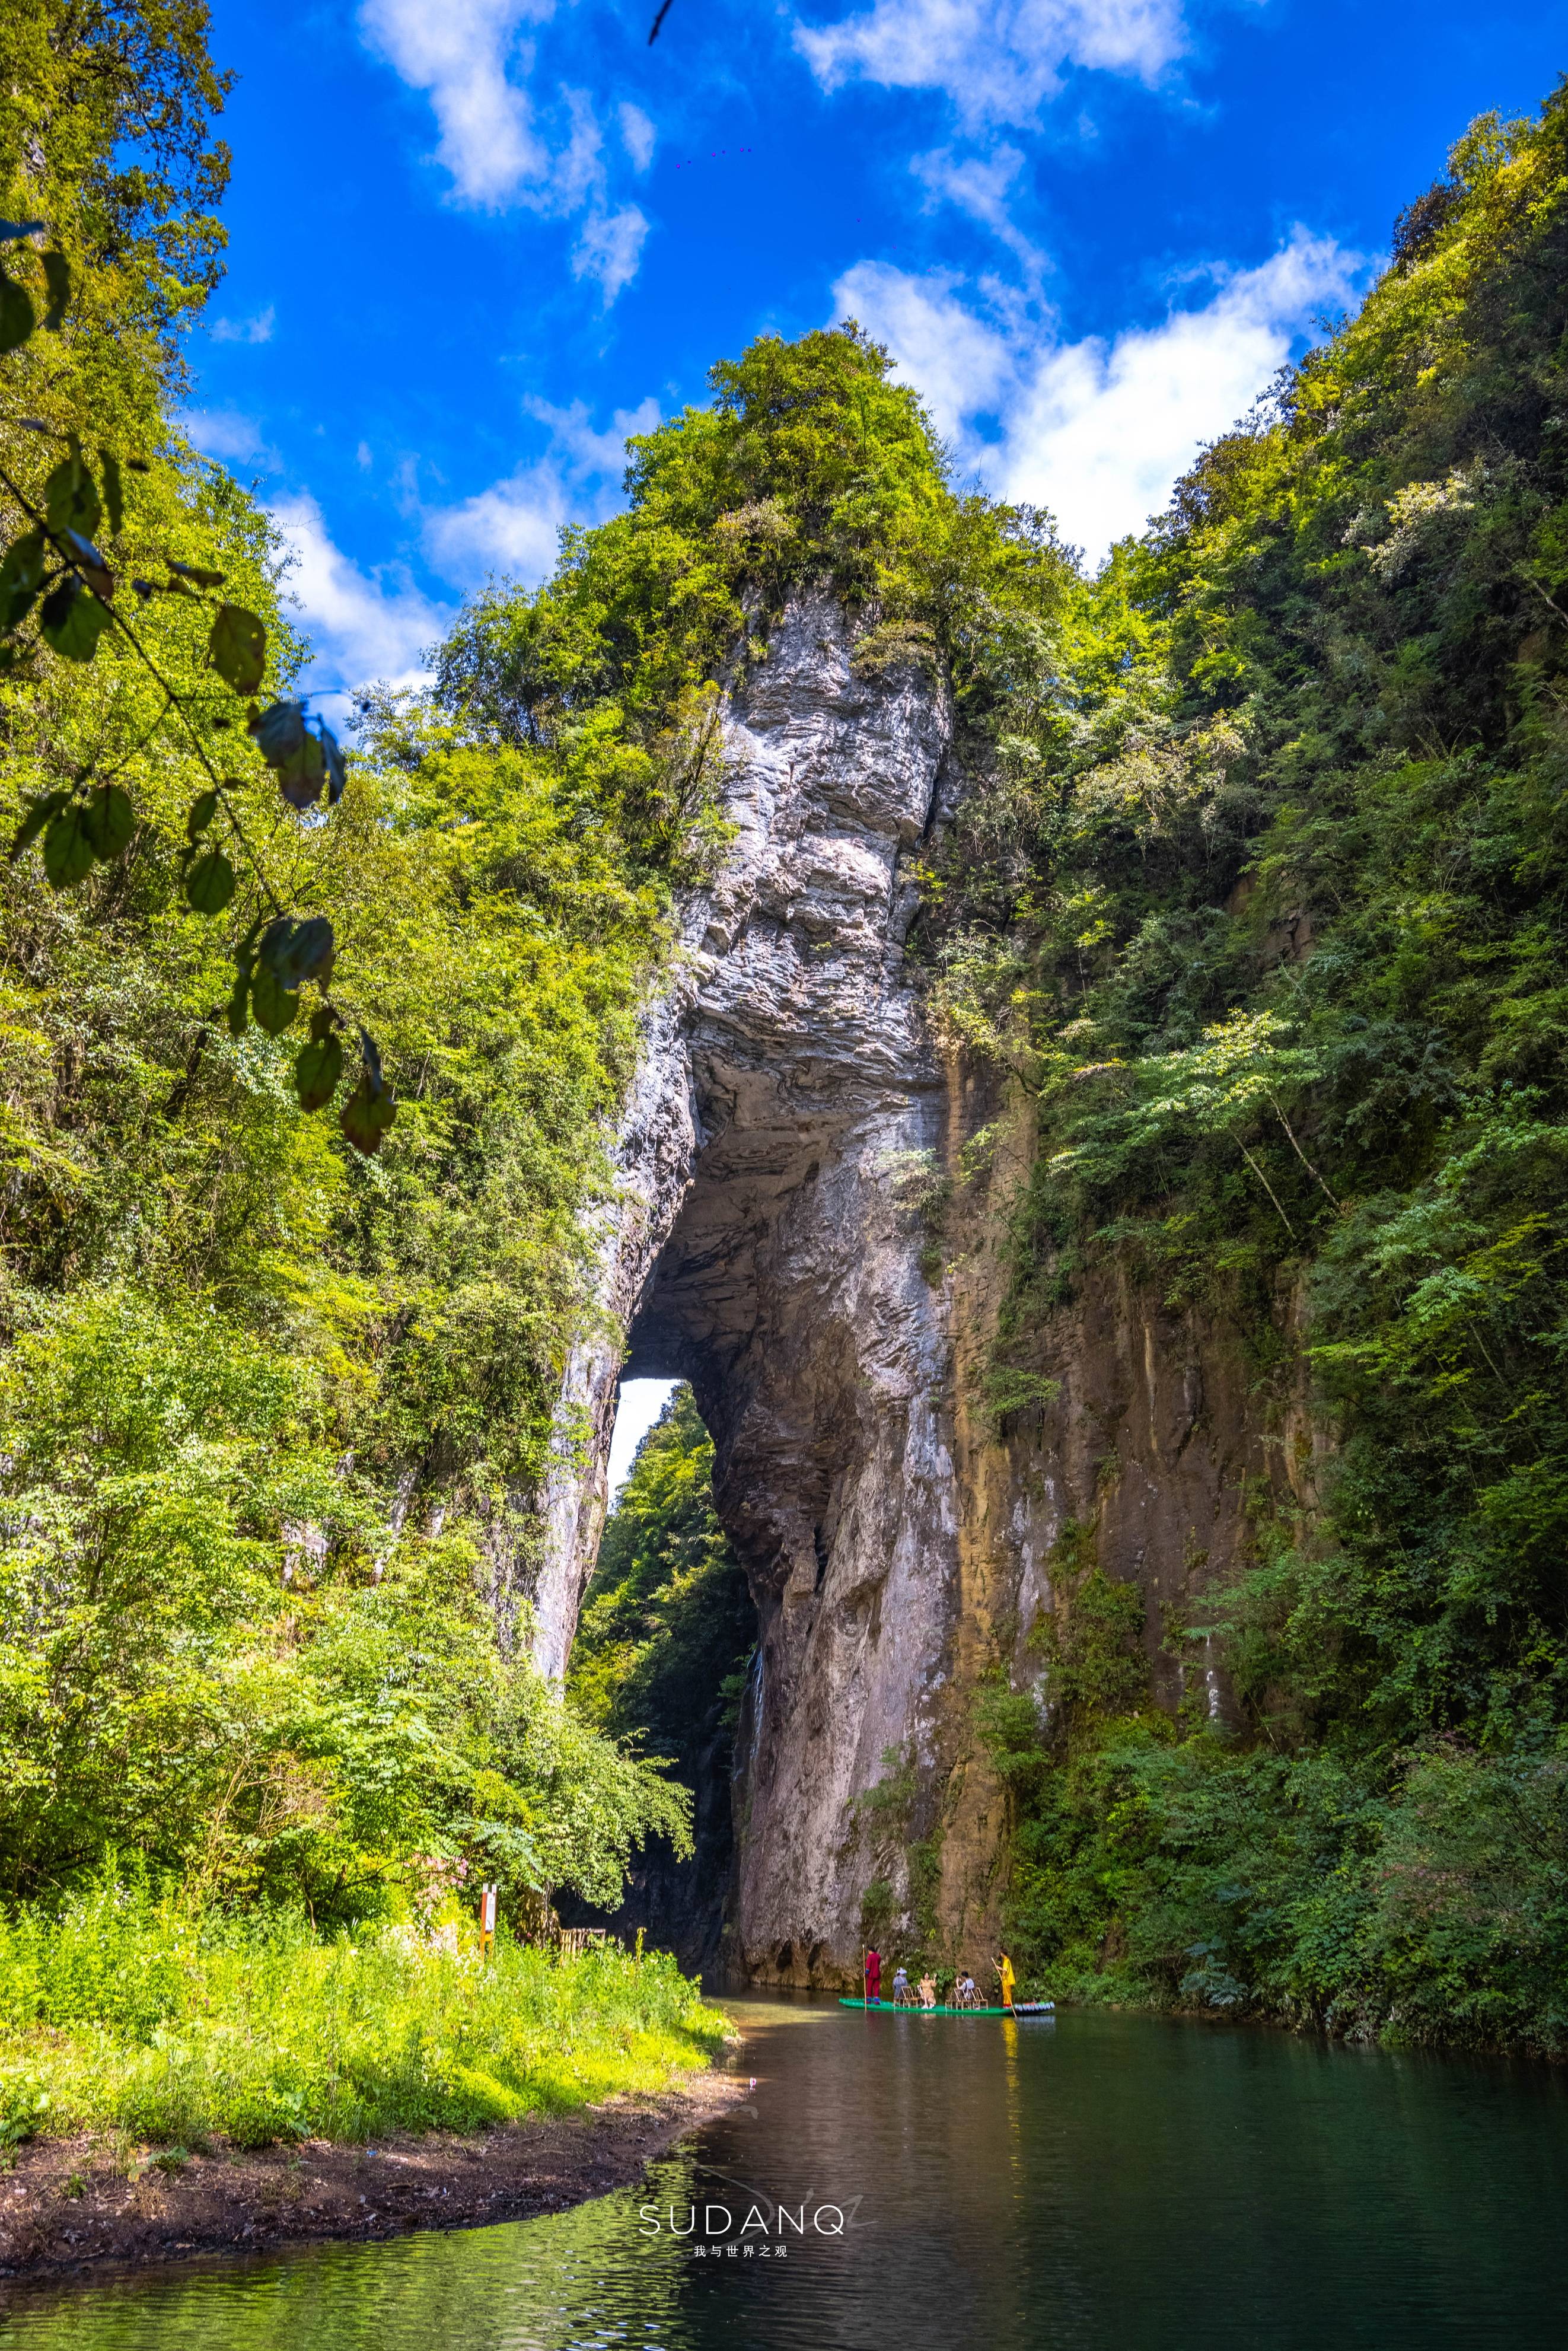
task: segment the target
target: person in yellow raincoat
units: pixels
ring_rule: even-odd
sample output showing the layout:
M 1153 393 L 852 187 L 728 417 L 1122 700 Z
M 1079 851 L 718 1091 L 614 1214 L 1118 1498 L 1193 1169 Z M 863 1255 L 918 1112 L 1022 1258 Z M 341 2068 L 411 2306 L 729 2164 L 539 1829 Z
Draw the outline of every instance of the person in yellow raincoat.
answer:
M 1004 1949 L 996 1962 L 1001 1984 L 1001 2006 L 1010 2010 L 1013 2005 L 1015 1974 L 1010 1959 Z

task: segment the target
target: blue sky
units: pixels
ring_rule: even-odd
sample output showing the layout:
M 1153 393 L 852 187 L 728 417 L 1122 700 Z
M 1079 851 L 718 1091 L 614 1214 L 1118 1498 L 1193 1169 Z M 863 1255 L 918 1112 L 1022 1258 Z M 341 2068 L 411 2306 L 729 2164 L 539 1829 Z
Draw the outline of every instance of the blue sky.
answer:
M 1439 172 L 1448 143 L 1483 109 L 1531 112 L 1568 60 L 1568 6 L 1439 0 L 674 0 L 657 44 L 647 46 L 653 0 L 214 1 L 213 49 L 240 78 L 224 124 L 235 153 L 228 277 L 193 343 L 193 435 L 260 488 L 297 550 L 293 580 L 324 687 L 417 675 L 423 649 L 486 573 L 542 577 L 562 520 L 597 520 L 617 502 L 623 434 L 704 396 L 706 368 L 763 329 L 792 335 L 852 312 L 889 343 L 968 474 L 997 492 L 1048 504 L 1092 556 L 1160 505 L 1175 474 L 1368 277 L 1399 207 Z

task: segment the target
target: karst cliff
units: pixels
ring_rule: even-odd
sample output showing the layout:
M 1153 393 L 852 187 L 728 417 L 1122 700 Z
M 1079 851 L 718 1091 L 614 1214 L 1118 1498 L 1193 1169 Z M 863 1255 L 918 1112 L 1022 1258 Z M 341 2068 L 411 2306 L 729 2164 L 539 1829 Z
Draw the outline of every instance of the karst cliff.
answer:
M 599 1334 L 570 1364 L 535 1601 L 537 1653 L 552 1674 L 563 1671 L 603 1521 L 605 1468 L 621 1375 L 688 1378 L 716 1446 L 716 1503 L 759 1604 L 759 1644 L 736 1749 L 736 1850 L 726 1932 L 728 1961 L 756 1980 L 826 1985 L 855 1978 L 866 1884 L 890 1871 L 892 1902 L 908 1908 L 908 1846 L 931 1855 L 940 1933 L 955 1950 L 996 1928 L 1004 1806 L 973 1727 L 976 1689 L 1000 1665 L 1015 1686 L 1040 1677 L 1030 1631 L 1056 1601 L 1051 1570 L 1065 1531 L 1092 1525 L 1102 1568 L 1142 1591 L 1154 1692 L 1173 1707 L 1185 1674 L 1162 1646 L 1163 1608 L 1230 1563 L 1248 1488 L 1268 1480 L 1310 1499 L 1314 1438 L 1307 1420 L 1250 1410 L 1239 1362 L 1195 1320 L 1162 1318 L 1131 1290 L 1091 1280 L 1039 1334 L 1041 1404 L 998 1419 L 980 1390 L 1005 1276 L 1008 1214 L 1032 1129 L 992 1075 L 937 1049 L 904 945 L 919 895 L 910 868 L 963 795 L 946 695 L 923 666 L 860 672 L 841 606 L 826 599 L 796 604 L 726 705 L 727 810 L 733 831 L 716 880 L 686 903 L 674 979 L 648 1014 L 645 1050 L 621 1129 L 618 1201 L 601 1228 Z M 892 1838 L 862 1800 L 893 1774 L 904 1789 Z M 1222 1676 L 1206 1660 L 1200 1700 L 1214 1714 L 1228 1704 Z

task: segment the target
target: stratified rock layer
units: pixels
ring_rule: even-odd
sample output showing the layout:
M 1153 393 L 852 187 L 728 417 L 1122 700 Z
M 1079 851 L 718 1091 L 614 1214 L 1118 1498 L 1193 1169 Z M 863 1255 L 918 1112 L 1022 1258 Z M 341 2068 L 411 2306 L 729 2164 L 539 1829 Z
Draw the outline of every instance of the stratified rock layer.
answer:
M 903 949 L 915 899 L 909 860 L 952 809 L 951 724 L 945 695 L 920 669 L 857 674 L 842 612 L 826 600 L 792 610 L 727 707 L 727 799 L 735 833 L 716 883 L 688 904 L 675 982 L 654 1010 L 620 1141 L 621 1196 L 601 1250 L 603 1328 L 568 1367 L 559 1465 L 547 1488 L 535 1617 L 540 1662 L 563 1672 L 600 1532 L 623 1332 L 631 1335 L 626 1374 L 688 1377 L 716 1443 L 716 1501 L 759 1603 L 760 1645 L 737 1742 L 730 1959 L 760 1979 L 830 1984 L 857 1976 L 863 1899 L 925 1913 L 954 1953 L 978 1957 L 995 1919 L 1003 1805 L 973 1730 L 976 1691 L 998 1666 L 1019 1687 L 1040 1676 L 1030 1646 L 1068 1522 L 1092 1530 L 1101 1565 L 1146 1592 L 1151 1665 L 1164 1702 L 1179 1696 L 1180 1670 L 1162 1649 L 1162 1605 L 1228 1564 L 1243 1537 L 1244 1486 L 1306 1476 L 1305 1438 L 1272 1446 L 1256 1426 L 1233 1347 L 1092 1280 L 1045 1322 L 1037 1344 L 1055 1400 L 998 1429 L 979 1405 L 985 1357 L 1007 1279 L 1005 1211 L 1026 1168 L 1030 1123 L 934 1049 Z M 1211 1672 L 1203 1702 L 1226 1703 Z

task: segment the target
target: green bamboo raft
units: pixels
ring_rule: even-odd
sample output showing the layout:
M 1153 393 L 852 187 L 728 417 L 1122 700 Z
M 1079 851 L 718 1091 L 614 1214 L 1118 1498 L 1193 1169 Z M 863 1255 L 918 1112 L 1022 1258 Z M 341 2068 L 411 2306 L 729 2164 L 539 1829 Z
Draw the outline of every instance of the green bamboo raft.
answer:
M 899 2008 L 890 2000 L 874 2003 L 875 2012 L 946 2016 L 1035 2017 L 1054 2013 L 1054 2001 L 1015 2001 L 1011 2007 L 988 2006 L 959 2008 L 939 2004 L 927 2010 L 917 2003 Z M 868 2005 L 864 2000 L 841 1996 L 838 2003 L 851 2009 L 864 2011 Z

